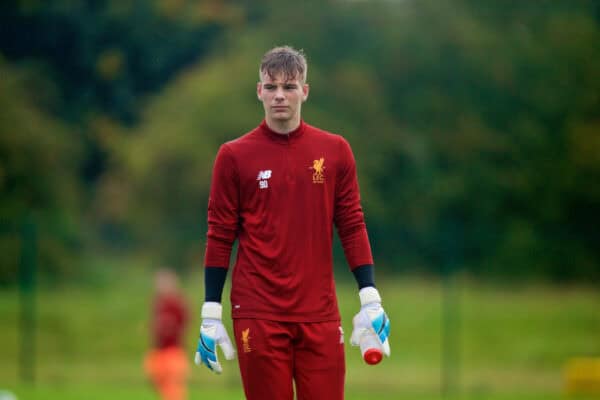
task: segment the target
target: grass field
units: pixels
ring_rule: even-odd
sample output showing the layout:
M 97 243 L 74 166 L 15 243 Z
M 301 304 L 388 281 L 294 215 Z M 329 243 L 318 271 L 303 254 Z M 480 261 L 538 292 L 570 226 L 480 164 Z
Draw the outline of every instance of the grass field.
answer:
M 38 329 L 31 353 L 35 361 L 35 384 L 22 383 L 19 377 L 19 297 L 16 290 L 0 291 L 0 390 L 7 389 L 17 394 L 19 400 L 36 399 L 155 399 L 142 374 L 141 362 L 148 345 L 147 326 L 152 278 L 149 273 L 137 272 L 118 281 L 112 281 L 95 288 L 68 287 L 41 290 L 36 296 Z M 591 288 L 533 286 L 501 287 L 456 281 L 454 287 L 458 310 L 456 314 L 456 364 L 449 372 L 457 378 L 456 394 L 451 399 L 528 400 L 547 400 L 571 398 L 563 393 L 562 367 L 571 356 L 600 355 L 600 292 Z M 376 397 L 381 400 L 394 399 L 441 399 L 440 382 L 443 373 L 442 316 L 442 286 L 437 282 L 414 279 L 380 280 L 379 285 L 392 325 L 392 357 L 375 367 L 363 364 L 358 350 L 346 344 L 347 370 L 346 398 L 350 400 Z M 223 376 L 215 376 L 205 368 L 194 367 L 190 387 L 190 399 L 243 399 L 236 362 L 225 362 Z M 356 289 L 350 282 L 337 285 L 347 343 L 351 327 L 351 318 L 358 308 Z M 193 309 L 199 310 L 201 303 L 201 275 L 188 278 L 185 289 Z M 194 350 L 199 316 L 194 315 L 186 342 L 191 358 Z M 577 399 L 600 398 L 599 394 L 577 397 Z

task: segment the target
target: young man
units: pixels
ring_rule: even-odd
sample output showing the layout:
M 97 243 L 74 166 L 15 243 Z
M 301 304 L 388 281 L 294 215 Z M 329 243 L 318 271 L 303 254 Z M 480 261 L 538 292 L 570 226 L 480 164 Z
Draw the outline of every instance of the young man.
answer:
M 237 239 L 239 243 L 231 290 L 232 315 L 241 373 L 246 398 L 250 400 L 292 400 L 295 391 L 298 400 L 343 400 L 345 367 L 343 336 L 334 285 L 332 261 L 333 224 L 335 224 L 349 265 L 357 281 L 362 308 L 355 318 L 351 342 L 356 346 L 367 335 L 377 336 L 378 351 L 389 355 L 389 321 L 381 305 L 381 299 L 374 284 L 372 256 L 360 201 L 354 158 L 349 144 L 341 137 L 306 124 L 301 118 L 301 105 L 308 98 L 309 87 L 306 82 L 307 66 L 303 53 L 287 46 L 272 49 L 264 55 L 260 68 L 256 94 L 264 107 L 265 119 L 257 128 L 237 139 L 221 145 L 215 161 L 208 208 L 208 228 L 205 261 L 205 302 L 202 308 L 202 323 L 196 360 L 219 374 L 222 370 L 216 352 L 216 343 L 221 346 L 226 359 L 234 358 L 233 347 L 221 322 L 221 298 L 233 243 Z

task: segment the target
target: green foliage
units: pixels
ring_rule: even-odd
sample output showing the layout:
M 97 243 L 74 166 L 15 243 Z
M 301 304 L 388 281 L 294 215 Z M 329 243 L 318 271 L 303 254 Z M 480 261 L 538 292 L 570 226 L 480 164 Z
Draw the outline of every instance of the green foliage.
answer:
M 309 60 L 310 97 L 303 110 L 306 121 L 347 137 L 354 148 L 368 226 L 378 268 L 389 271 L 418 271 L 438 273 L 462 266 L 474 274 L 511 279 L 600 280 L 600 250 L 595 216 L 600 214 L 600 123 L 600 33 L 596 1 L 509 2 L 461 0 L 450 3 L 432 0 L 416 1 L 324 2 L 313 0 L 293 6 L 274 1 L 246 2 L 156 0 L 152 2 L 129 1 L 85 2 L 76 8 L 68 1 L 47 3 L 12 1 L 1 18 L 0 50 L 13 62 L 13 70 L 28 69 L 31 62 L 45 73 L 36 79 L 53 93 L 48 100 L 33 107 L 38 113 L 79 121 L 73 146 L 84 146 L 72 190 L 85 193 L 84 210 L 66 205 L 55 214 L 67 213 L 87 226 L 77 238 L 95 248 L 133 251 L 185 268 L 200 263 L 210 171 L 218 145 L 255 127 L 263 115 L 254 93 L 259 59 L 268 48 L 282 43 L 305 49 Z M 28 35 L 21 35 L 24 25 L 32 28 Z
M 123 213 L 126 200 L 120 192 L 121 179 L 113 173 L 107 173 L 108 163 L 118 156 L 111 146 L 115 136 L 126 134 L 126 126 L 136 123 L 142 97 L 161 89 L 167 81 L 187 66 L 205 58 L 225 27 L 232 29 L 246 20 L 242 7 L 219 1 L 195 2 L 166 0 L 146 1 L 86 1 L 75 4 L 71 1 L 36 2 L 15 0 L 3 3 L 0 15 L 0 53 L 4 87 L 0 95 L 6 106 L 1 119 L 4 184 L 2 206 L 7 220 L 5 232 L 0 232 L 0 248 L 10 261 L 0 274 L 0 283 L 14 282 L 21 244 L 17 233 L 22 215 L 33 213 L 38 223 L 42 224 L 39 268 L 58 279 L 74 276 L 74 269 L 66 267 L 84 241 L 88 248 L 96 248 L 97 237 L 126 249 L 132 235 L 129 230 L 140 230 L 146 227 L 124 228 L 113 222 L 115 214 Z M 27 75 L 29 86 L 20 88 L 8 69 Z M 195 225 L 193 231 L 197 238 L 201 234 Z M 75 197 L 82 201 L 70 201 Z
M 599 213 L 600 199 L 591 180 L 600 177 L 594 132 L 597 125 L 600 54 L 595 44 L 600 38 L 599 31 L 586 2 L 566 8 L 560 4 L 542 9 L 517 6 L 501 11 L 461 1 L 451 5 L 428 1 L 421 2 L 354 4 L 327 4 L 307 11 L 310 18 L 284 7 L 274 7 L 264 25 L 247 31 L 243 38 L 230 39 L 232 49 L 217 56 L 214 62 L 197 65 L 167 91 L 178 95 L 164 96 L 152 103 L 132 142 L 143 144 L 153 139 L 157 153 L 165 146 L 156 139 L 168 123 L 171 142 L 185 142 L 192 131 L 203 147 L 180 155 L 191 162 L 195 159 L 212 160 L 219 143 L 241 134 L 255 126 L 259 118 L 249 119 L 260 106 L 253 101 L 240 101 L 253 96 L 254 71 L 264 49 L 283 42 L 304 48 L 309 56 L 309 81 L 313 90 L 303 112 L 308 121 L 329 130 L 343 134 L 351 141 L 357 158 L 366 214 L 377 261 L 384 268 L 437 270 L 462 264 L 476 273 L 513 277 L 540 276 L 560 280 L 571 278 L 599 278 L 597 233 L 589 216 Z M 198 198 L 187 196 L 194 205 L 185 215 L 194 215 Z M 178 196 L 180 207 L 186 209 L 186 196 Z M 228 110 L 235 110 L 234 123 Z
M 99 185 L 98 194 L 104 199 L 103 204 L 111 204 L 113 195 L 125 198 L 124 212 L 119 215 L 106 215 L 102 222 L 130 230 L 135 242 L 158 250 L 157 258 L 172 265 L 199 265 L 203 248 L 200 243 L 206 231 L 206 211 L 212 166 L 216 150 L 220 144 L 235 137 L 261 118 L 253 92 L 256 71 L 245 68 L 245 64 L 234 58 L 229 60 L 203 64 L 197 69 L 182 75 L 148 105 L 140 125 L 130 134 L 121 136 L 113 144 L 113 177 L 117 177 L 120 190 L 112 190 L 112 180 Z
M 22 243 L 21 230 L 26 218 L 31 217 L 35 219 L 40 238 L 37 242 L 40 263 L 46 276 L 71 274 L 75 272 L 75 257 L 80 247 L 80 240 L 78 216 L 80 193 L 80 184 L 76 175 L 76 168 L 80 162 L 81 148 L 75 138 L 76 134 L 55 118 L 42 110 L 45 104 L 53 101 L 54 88 L 45 80 L 40 78 L 37 69 L 13 69 L 0 57 L 0 110 L 0 190 L 2 194 L 0 205 L 0 252 L 4 255 L 0 272 L 0 286 L 15 282 Z
M 58 84 L 62 97 L 61 114 L 70 119 L 80 120 L 91 109 L 99 109 L 122 121 L 131 122 L 137 117 L 139 96 L 154 92 L 184 67 L 204 58 L 223 29 L 244 20 L 242 10 L 221 1 L 212 1 L 202 4 L 186 1 L 161 0 L 89 1 L 74 2 L 67 0 L 40 2 L 13 0 L 6 4 L 0 17 L 3 33 L 0 37 L 0 48 L 8 58 L 17 60 L 36 59 L 48 65 L 53 78 Z

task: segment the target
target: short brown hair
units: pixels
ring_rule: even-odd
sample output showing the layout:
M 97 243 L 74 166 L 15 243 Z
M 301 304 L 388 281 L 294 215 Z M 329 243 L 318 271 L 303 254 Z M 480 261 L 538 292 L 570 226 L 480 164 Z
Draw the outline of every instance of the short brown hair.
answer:
M 271 78 L 275 78 L 278 74 L 283 73 L 286 80 L 298 79 L 302 82 L 306 82 L 307 70 L 307 64 L 305 56 L 302 50 L 297 50 L 289 46 L 282 46 L 273 48 L 267 52 L 265 54 L 262 59 L 259 71 L 259 79 L 261 73 L 265 73 Z

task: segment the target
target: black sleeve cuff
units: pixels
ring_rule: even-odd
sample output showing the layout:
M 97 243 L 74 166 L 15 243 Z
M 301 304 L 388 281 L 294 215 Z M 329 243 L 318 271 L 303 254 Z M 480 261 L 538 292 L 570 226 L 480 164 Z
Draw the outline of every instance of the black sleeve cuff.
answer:
M 228 269 L 221 267 L 211 267 L 207 266 L 205 269 L 205 302 L 216 302 L 221 303 L 222 294 L 227 274 Z
M 358 285 L 359 290 L 365 287 L 371 286 L 375 287 L 374 278 L 374 269 L 373 265 L 365 265 L 354 268 L 352 271 Z

